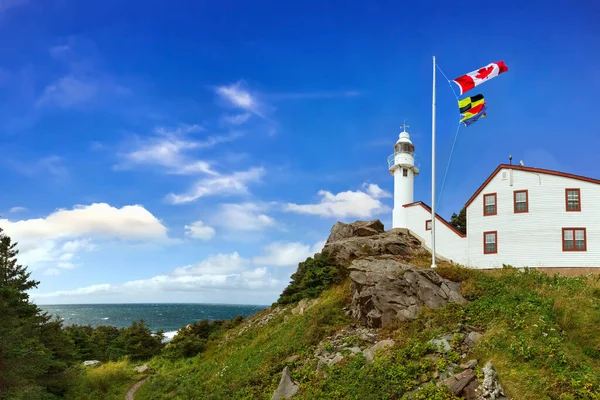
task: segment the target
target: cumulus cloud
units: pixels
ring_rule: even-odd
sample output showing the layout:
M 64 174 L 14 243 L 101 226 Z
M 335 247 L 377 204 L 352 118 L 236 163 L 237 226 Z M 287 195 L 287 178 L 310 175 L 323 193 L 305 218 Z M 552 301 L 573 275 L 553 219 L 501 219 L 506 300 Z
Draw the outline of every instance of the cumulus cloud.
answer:
M 264 204 L 246 202 L 239 204 L 222 204 L 215 218 L 215 222 L 220 226 L 230 230 L 245 231 L 260 231 L 275 226 L 276 222 L 273 218 L 265 214 L 268 207 Z
M 259 167 L 255 167 L 245 171 L 240 171 L 234 172 L 228 175 L 220 175 L 199 180 L 186 192 L 181 194 L 176 194 L 172 193 L 167 196 L 167 200 L 173 204 L 182 204 L 192 202 L 202 197 L 227 194 L 243 195 L 248 193 L 248 184 L 254 182 L 259 182 L 265 172 L 264 168 Z
M 91 239 L 110 239 L 144 241 L 163 241 L 167 239 L 167 228 L 153 215 L 141 205 L 131 205 L 117 208 L 105 203 L 95 203 L 90 205 L 79 205 L 70 210 L 60 209 L 43 218 L 12 221 L 7 219 L 0 219 L 0 226 L 14 240 L 19 242 L 20 260 L 24 265 L 28 265 L 33 269 L 51 269 L 45 273 L 55 275 L 64 269 L 70 269 L 77 266 L 78 253 L 93 251 L 98 249 Z
M 352 217 L 357 218 L 370 218 L 375 215 L 384 213 L 389 211 L 389 207 L 385 206 L 379 199 L 383 197 L 389 197 L 389 194 L 374 184 L 371 184 L 366 187 L 366 191 L 347 191 L 336 194 L 323 190 L 319 191 L 318 194 L 321 198 L 320 203 L 299 205 L 294 203 L 288 203 L 285 207 L 286 211 L 294 212 L 304 214 L 317 215 L 327 218 L 338 218 L 343 219 Z
M 121 284 L 101 284 L 70 290 L 66 290 L 47 293 L 32 293 L 34 299 L 67 298 L 96 295 L 116 295 L 126 293 L 130 295 L 150 293 L 154 295 L 166 292 L 195 292 L 205 290 L 244 290 L 255 291 L 279 289 L 283 283 L 272 277 L 264 267 L 257 268 L 252 266 L 251 261 L 240 256 L 236 252 L 229 254 L 220 254 L 212 255 L 197 264 L 177 268 L 170 273 L 157 275 L 147 279 L 128 281 Z
M 184 226 L 186 236 L 195 239 L 205 240 L 209 240 L 213 238 L 216 234 L 215 229 L 211 227 L 206 225 L 200 220 Z
M 325 239 L 312 246 L 297 242 L 273 242 L 266 245 L 263 249 L 263 254 L 254 258 L 253 261 L 256 265 L 281 266 L 295 266 L 300 262 L 306 260 L 306 258 L 311 257 L 322 250 L 325 244 Z

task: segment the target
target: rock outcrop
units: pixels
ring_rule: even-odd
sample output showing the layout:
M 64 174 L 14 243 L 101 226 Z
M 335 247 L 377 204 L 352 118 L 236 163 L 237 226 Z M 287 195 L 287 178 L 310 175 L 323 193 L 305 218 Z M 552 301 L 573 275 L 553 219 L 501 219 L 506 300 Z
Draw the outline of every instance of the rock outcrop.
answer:
M 271 400 L 277 400 L 290 398 L 294 396 L 298 392 L 299 388 L 291 379 L 290 371 L 288 365 L 283 370 L 281 379 L 278 387 L 274 393 Z
M 348 268 L 350 272 L 351 288 L 353 296 L 349 311 L 350 315 L 369 327 L 373 328 L 384 327 L 396 320 L 404 321 L 415 319 L 420 311 L 424 307 L 435 309 L 443 307 L 450 303 L 467 303 L 460 293 L 460 285 L 441 277 L 433 270 L 420 270 L 415 267 L 390 258 L 382 258 L 369 257 L 353 261 Z
M 385 232 L 382 223 L 378 220 L 371 221 L 359 221 L 349 224 L 338 222 L 332 228 L 328 239 L 324 247 L 323 251 L 328 253 L 331 259 L 339 265 L 345 266 L 355 259 L 368 256 L 393 256 L 405 258 L 419 254 L 428 254 L 427 250 L 423 248 L 420 241 L 411 235 L 404 229 L 393 229 Z
M 83 366 L 88 367 L 96 367 L 100 365 L 101 363 L 100 361 L 96 360 L 88 360 L 83 362 Z

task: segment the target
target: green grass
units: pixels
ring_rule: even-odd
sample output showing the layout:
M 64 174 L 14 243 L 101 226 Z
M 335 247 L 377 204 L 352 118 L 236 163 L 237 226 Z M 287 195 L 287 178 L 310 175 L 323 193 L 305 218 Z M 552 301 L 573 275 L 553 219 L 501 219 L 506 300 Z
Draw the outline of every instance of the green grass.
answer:
M 73 379 L 65 399 L 80 400 L 95 400 L 99 399 L 110 400 L 123 400 L 128 389 L 136 382 L 144 376 L 133 371 L 135 365 L 125 360 L 116 362 L 108 362 L 93 368 L 87 368 L 83 367 L 84 371 Z
M 317 304 L 302 315 L 291 315 L 291 306 L 264 326 L 255 326 L 238 335 L 248 322 L 225 332 L 221 337 L 207 343 L 206 350 L 197 356 L 173 361 L 163 357 L 155 357 L 151 364 L 157 372 L 138 392 L 136 399 L 270 399 L 279 381 L 287 356 L 300 355 L 299 359 L 291 364 L 292 377 L 302 387 L 297 399 L 407 399 L 410 391 L 415 399 L 445 400 L 454 398 L 444 389 L 429 384 L 415 392 L 417 387 L 460 358 L 459 352 L 451 351 L 440 361 L 432 362 L 424 356 L 430 351 L 429 339 L 458 331 L 464 326 L 475 326 L 485 334 L 466 359 L 477 358 L 480 362 L 477 373 L 486 361 L 492 361 L 499 374 L 500 381 L 508 395 L 519 400 L 568 399 L 600 399 L 600 277 L 573 278 L 550 276 L 530 270 L 520 271 L 509 267 L 490 273 L 467 269 L 440 263 L 437 271 L 443 276 L 462 283 L 462 290 L 469 303 L 463 306 L 453 304 L 439 310 L 424 310 L 417 320 L 396 324 L 380 331 L 381 338 L 391 337 L 397 342 L 394 347 L 378 354 L 373 363 L 367 364 L 363 356 L 347 357 L 334 367 L 324 367 L 318 372 L 313 352 L 317 343 L 352 323 L 341 310 L 348 304 L 350 296 L 348 281 L 322 292 Z M 266 315 L 268 310 L 259 314 L 257 318 Z M 223 343 L 225 336 L 232 337 Z

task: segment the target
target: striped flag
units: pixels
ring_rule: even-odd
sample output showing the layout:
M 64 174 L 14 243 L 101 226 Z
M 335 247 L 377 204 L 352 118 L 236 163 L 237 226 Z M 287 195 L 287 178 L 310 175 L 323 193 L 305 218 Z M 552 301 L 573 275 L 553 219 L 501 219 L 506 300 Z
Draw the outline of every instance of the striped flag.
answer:
M 486 116 L 487 105 L 484 101 L 483 103 L 476 106 L 467 111 L 463 114 L 461 114 L 461 122 L 467 127 L 476 122 L 480 119 Z
M 461 95 L 481 84 L 509 70 L 502 60 L 498 62 L 491 63 L 486 66 L 459 77 L 453 80 L 459 87 Z

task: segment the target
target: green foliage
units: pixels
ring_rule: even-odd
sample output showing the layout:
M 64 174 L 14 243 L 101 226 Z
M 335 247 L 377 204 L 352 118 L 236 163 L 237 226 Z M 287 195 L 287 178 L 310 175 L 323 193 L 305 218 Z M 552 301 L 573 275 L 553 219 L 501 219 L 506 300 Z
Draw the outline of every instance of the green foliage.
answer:
M 458 215 L 455 213 L 452 214 L 451 219 L 449 223 L 460 232 L 464 234 L 468 233 L 467 232 L 467 224 L 466 209 L 464 206 L 459 213 Z
M 116 340 L 119 345 L 118 347 L 122 348 L 132 361 L 145 360 L 149 359 L 153 356 L 159 354 L 163 346 L 162 341 L 165 338 L 161 330 L 154 335 L 143 319 L 138 322 L 134 321 L 131 326 L 123 329 L 120 335 Z
M 206 344 L 209 340 L 217 338 L 224 332 L 237 326 L 243 322 L 243 317 L 239 314 L 235 319 L 227 320 L 219 320 L 213 321 L 203 320 L 184 328 L 180 329 L 177 334 L 168 344 L 165 349 L 165 355 L 169 358 L 173 359 L 185 357 L 192 357 L 202 352 L 205 348 Z
M 36 287 L 40 283 L 31 279 L 25 267 L 17 263 L 17 246 L 0 228 L 0 394 L 0 398 L 44 398 L 50 396 L 46 386 L 51 385 L 54 391 L 60 392 L 60 385 L 56 385 L 55 378 L 65 372 L 70 355 L 69 344 L 62 335 L 59 323 L 48 323 L 49 319 L 36 305 L 30 302 L 27 291 Z M 56 359 L 60 356 L 65 356 L 65 361 Z
M 297 270 L 291 277 L 292 280 L 280 296 L 277 304 L 286 304 L 293 303 L 305 298 L 316 298 L 324 291 L 340 281 L 343 277 L 339 268 L 330 261 L 327 253 L 321 253 L 314 258 L 310 257 L 305 261 L 300 263 Z
M 129 387 L 142 377 L 135 373 L 131 364 L 124 360 L 117 362 L 109 362 L 93 368 L 87 368 L 80 373 L 76 378 L 71 381 L 70 387 L 65 397 L 68 400 L 95 400 L 99 399 L 108 400 L 122 400 Z

